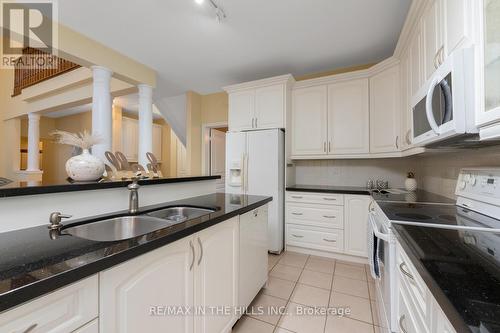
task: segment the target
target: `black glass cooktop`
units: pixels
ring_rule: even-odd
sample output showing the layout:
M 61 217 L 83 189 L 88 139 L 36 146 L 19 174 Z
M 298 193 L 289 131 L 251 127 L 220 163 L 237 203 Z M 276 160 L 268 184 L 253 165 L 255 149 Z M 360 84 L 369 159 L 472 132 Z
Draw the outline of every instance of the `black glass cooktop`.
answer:
M 454 205 L 455 201 L 449 198 L 435 194 L 434 193 L 421 190 L 411 192 L 399 191 L 402 193 L 391 193 L 390 190 L 381 190 L 383 191 L 374 190 L 372 192 L 372 196 L 377 203 L 384 202 L 416 203 L 433 203 Z

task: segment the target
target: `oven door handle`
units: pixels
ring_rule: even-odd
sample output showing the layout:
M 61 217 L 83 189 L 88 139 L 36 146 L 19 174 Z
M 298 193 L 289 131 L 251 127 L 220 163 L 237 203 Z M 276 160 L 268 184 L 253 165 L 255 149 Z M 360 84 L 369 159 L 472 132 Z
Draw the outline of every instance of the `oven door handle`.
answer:
M 374 233 L 377 238 L 381 239 L 386 242 L 390 242 L 390 238 L 389 235 L 381 232 L 380 231 L 375 220 L 375 217 L 373 212 L 370 212 L 369 217 L 369 224 L 370 222 Z
M 434 132 L 438 135 L 440 134 L 439 127 L 434 117 L 432 103 L 434 90 L 439 83 L 439 80 L 436 76 L 431 82 L 427 93 L 426 100 L 426 115 L 430 126 Z

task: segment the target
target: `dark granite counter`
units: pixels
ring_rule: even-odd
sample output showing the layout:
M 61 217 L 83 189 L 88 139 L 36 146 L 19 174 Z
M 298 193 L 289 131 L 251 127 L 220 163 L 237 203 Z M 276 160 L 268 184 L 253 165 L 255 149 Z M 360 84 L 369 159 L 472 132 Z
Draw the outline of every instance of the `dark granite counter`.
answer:
M 12 182 L 6 181 L 0 182 L 0 197 L 6 197 L 41 194 L 79 191 L 104 189 L 125 187 L 132 182 L 129 180 L 118 181 L 106 180 L 96 182 L 73 182 L 67 181 L 54 183 L 52 182 L 39 182 L 17 181 Z M 192 177 L 170 178 L 164 178 L 144 179 L 139 181 L 140 186 L 186 182 L 219 179 L 221 176 L 194 176 Z
M 362 195 L 370 195 L 371 191 L 363 187 L 343 186 L 338 186 L 316 185 L 293 185 L 286 187 L 286 191 L 308 192 L 331 193 L 345 194 Z
M 64 227 L 57 239 L 52 239 L 46 226 L 34 227 L 0 234 L 0 312 L 20 304 L 130 259 L 185 237 L 233 217 L 250 211 L 271 201 L 271 197 L 215 193 L 207 195 L 156 205 L 141 207 L 140 214 L 167 207 L 183 205 L 216 209 L 213 213 L 152 232 L 132 239 L 110 242 L 91 241 L 64 234 Z M 65 228 L 75 225 L 128 214 L 126 210 L 74 222 L 65 226 Z

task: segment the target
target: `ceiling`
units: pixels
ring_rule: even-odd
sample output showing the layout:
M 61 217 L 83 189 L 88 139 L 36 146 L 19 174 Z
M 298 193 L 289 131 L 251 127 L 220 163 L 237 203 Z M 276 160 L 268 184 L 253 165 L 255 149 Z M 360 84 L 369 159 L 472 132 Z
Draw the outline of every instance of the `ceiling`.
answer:
M 177 95 L 189 90 L 193 90 L 203 94 L 220 91 L 222 86 L 288 73 L 297 76 L 355 65 L 377 62 L 392 55 L 409 8 L 410 0 L 215 0 L 227 14 L 227 19 L 221 24 L 217 23 L 214 13 L 207 0 L 200 6 L 193 0 L 68 0 L 59 2 L 59 18 L 62 23 L 158 71 L 158 85 L 154 97 L 159 98 Z

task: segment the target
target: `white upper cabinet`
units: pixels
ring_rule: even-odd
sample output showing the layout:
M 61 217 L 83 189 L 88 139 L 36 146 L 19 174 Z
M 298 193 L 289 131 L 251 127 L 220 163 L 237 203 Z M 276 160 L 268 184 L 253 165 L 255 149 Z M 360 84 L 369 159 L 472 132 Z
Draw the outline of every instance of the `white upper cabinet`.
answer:
M 437 68 L 443 62 L 445 57 L 444 50 L 443 34 L 442 3 L 443 0 L 432 0 L 429 5 L 422 18 L 423 40 L 423 52 L 424 56 L 423 60 L 424 68 L 425 80 L 428 80 Z
M 410 65 L 409 56 L 407 52 L 401 57 L 400 69 L 401 95 L 401 128 L 400 132 L 401 142 L 401 149 L 404 150 L 410 148 L 411 144 L 412 131 L 411 96 L 410 77 L 411 79 Z
M 234 131 L 240 131 L 252 129 L 254 124 L 255 114 L 254 116 L 255 104 L 255 90 L 246 90 L 244 91 L 240 91 L 229 94 L 228 102 L 229 104 L 229 111 L 228 116 L 229 130 Z
M 369 127 L 369 82 L 367 78 L 328 85 L 328 154 L 345 154 L 368 153 L 370 148 Z
M 401 147 L 400 128 L 400 115 L 401 111 L 400 98 L 400 90 L 399 65 L 389 68 L 373 76 L 370 80 L 370 153 L 383 153 L 399 151 Z
M 418 24 L 417 31 L 410 41 L 408 50 L 408 54 L 410 70 L 409 76 L 410 88 L 412 98 L 420 88 L 424 81 L 422 51 L 422 34 L 421 24 Z
M 473 5 L 472 1 L 480 2 L 482 0 L 443 0 L 443 5 L 445 28 L 446 55 L 449 56 L 455 49 L 469 46 L 474 42 L 473 33 Z
M 286 121 L 289 111 L 289 97 L 290 87 L 293 81 L 293 77 L 290 74 L 256 81 L 243 83 L 223 88 L 229 95 L 229 104 L 228 123 L 230 131 L 239 131 L 254 130 L 286 127 Z
M 292 138 L 292 156 L 309 155 L 327 155 L 327 112 L 327 85 L 295 89 L 292 93 L 292 126 L 291 130 Z

